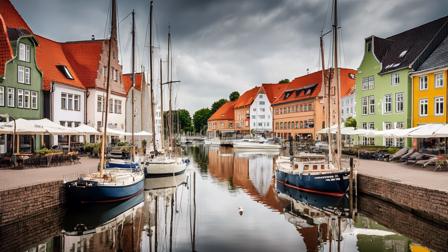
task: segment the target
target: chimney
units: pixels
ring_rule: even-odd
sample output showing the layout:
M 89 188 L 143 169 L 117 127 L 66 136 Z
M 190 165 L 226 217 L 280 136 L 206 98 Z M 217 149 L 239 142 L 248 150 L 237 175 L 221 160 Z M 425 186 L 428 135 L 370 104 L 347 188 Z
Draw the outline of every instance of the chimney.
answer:
M 91 36 L 91 40 L 95 40 L 95 35 L 92 34 Z

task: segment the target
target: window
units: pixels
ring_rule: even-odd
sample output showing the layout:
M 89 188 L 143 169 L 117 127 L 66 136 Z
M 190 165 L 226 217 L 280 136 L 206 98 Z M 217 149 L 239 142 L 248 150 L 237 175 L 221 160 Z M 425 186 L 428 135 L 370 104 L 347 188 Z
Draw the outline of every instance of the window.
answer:
M 68 94 L 67 97 L 68 97 L 67 101 L 68 99 L 67 105 L 67 109 L 69 110 L 73 110 L 73 94 Z
M 368 52 L 370 52 L 372 47 L 372 45 L 371 41 L 370 41 L 366 43 L 366 47 Z
M 259 105 L 265 105 L 265 101 L 259 101 Z
M 115 108 L 115 113 L 119 114 L 123 113 L 121 112 L 122 106 L 122 101 L 120 100 L 115 100 L 115 106 L 114 110 Z
M 265 108 L 260 108 L 261 113 L 262 112 L 265 112 Z
M 400 80 L 399 73 L 393 73 L 391 76 L 391 85 L 395 86 L 399 84 Z
M 373 96 L 369 96 L 369 114 L 374 114 L 375 112 L 375 97 Z
M 419 102 L 419 109 L 420 107 L 419 112 L 420 116 L 427 116 L 428 112 L 428 99 L 421 99 Z
M 261 119 L 265 119 L 265 115 L 259 115 L 260 120 Z
M 18 82 L 21 83 L 26 84 L 30 84 L 30 67 L 18 66 Z
M 103 96 L 99 95 L 97 97 L 97 112 L 102 112 L 103 110 Z
M 426 75 L 425 76 L 421 76 L 419 79 L 419 84 L 420 90 L 427 90 L 428 88 L 428 79 Z
M 439 73 L 435 74 L 435 88 L 440 88 L 444 86 L 443 73 Z
M 25 43 L 20 43 L 19 46 L 19 60 L 22 61 L 30 62 L 30 45 L 24 44 Z
M 404 110 L 404 97 L 402 92 L 398 93 L 395 94 L 396 106 L 396 112 L 403 112 Z
M 23 106 L 24 108 L 28 108 L 29 110 L 30 106 L 30 91 L 28 90 L 24 90 L 24 102 Z
M 374 124 L 374 122 L 370 122 L 369 125 L 369 129 L 375 129 Z
M 31 108 L 34 109 L 38 109 L 38 93 L 35 91 L 31 91 Z
M 103 66 L 103 70 L 102 75 L 103 73 L 103 78 L 106 79 L 107 77 L 107 67 L 105 66 Z
M 439 116 L 444 114 L 444 97 L 435 97 L 434 102 L 435 102 L 434 105 L 435 106 L 434 109 L 435 112 L 434 112 L 436 116 Z
M 5 99 L 4 88 L 3 86 L 0 86 L 0 106 L 5 106 L 5 101 L 4 103 Z
M 66 110 L 67 108 L 67 94 L 65 93 L 61 93 L 61 108 L 62 110 Z
M 17 89 L 17 107 L 22 108 L 23 108 L 23 90 L 21 89 Z
M 384 113 L 388 113 L 392 112 L 392 96 L 390 94 L 386 94 L 388 95 L 385 95 L 384 100 L 384 107 L 383 109 Z
M 253 108 L 253 112 L 256 112 L 258 110 L 255 108 Z
M 261 94 L 258 95 L 259 98 L 263 98 L 263 95 Z
M 113 74 L 113 80 L 116 81 L 118 80 L 118 71 L 116 69 L 112 68 Z
M 109 98 L 109 105 L 108 103 L 109 109 L 109 113 L 114 113 L 113 100 L 112 98 Z
M 368 113 L 368 102 L 367 98 L 369 97 L 362 97 L 362 115 L 367 115 Z
M 362 90 L 373 89 L 374 89 L 374 76 L 368 76 L 370 77 L 366 77 L 362 78 Z
M 7 91 L 7 103 L 8 107 L 13 107 L 15 106 L 14 99 L 15 92 L 14 88 L 8 88 Z
M 64 65 L 58 65 L 56 66 L 59 70 L 60 71 L 61 71 L 67 79 L 74 80 L 74 78 L 68 68 Z
M 396 124 L 396 128 L 399 129 L 403 129 L 404 127 L 404 123 L 402 122 L 397 122 Z
M 76 111 L 80 111 L 80 95 L 74 95 L 74 110 Z
M 393 146 L 393 138 L 385 138 L 385 145 L 389 147 L 389 146 Z M 388 122 L 385 122 L 384 125 L 384 129 L 387 130 L 388 130 L 392 129 L 392 123 Z

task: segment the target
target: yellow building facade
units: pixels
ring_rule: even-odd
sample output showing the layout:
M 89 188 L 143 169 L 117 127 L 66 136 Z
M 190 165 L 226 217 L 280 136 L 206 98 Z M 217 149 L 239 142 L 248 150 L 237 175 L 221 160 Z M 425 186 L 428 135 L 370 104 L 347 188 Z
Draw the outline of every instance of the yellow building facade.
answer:
M 414 127 L 420 125 L 432 123 L 448 123 L 447 110 L 447 101 L 448 97 L 447 92 L 447 82 L 448 72 L 447 68 L 411 73 L 412 85 L 412 126 Z

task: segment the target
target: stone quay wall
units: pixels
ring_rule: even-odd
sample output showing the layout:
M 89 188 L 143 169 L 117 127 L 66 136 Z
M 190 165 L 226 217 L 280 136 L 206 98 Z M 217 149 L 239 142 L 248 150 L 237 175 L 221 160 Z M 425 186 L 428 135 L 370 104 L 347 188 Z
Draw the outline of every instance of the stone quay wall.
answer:
M 373 196 L 397 205 L 411 212 L 429 220 L 448 223 L 448 192 L 419 187 L 401 183 L 383 178 L 379 178 L 365 175 L 358 174 L 357 181 L 358 192 Z
M 2 191 L 0 191 L 0 226 L 6 225 L 8 224 L 39 213 L 40 212 L 52 207 L 58 206 L 65 203 L 65 197 L 63 181 L 56 181 L 52 182 L 49 182 L 32 185 L 19 188 Z

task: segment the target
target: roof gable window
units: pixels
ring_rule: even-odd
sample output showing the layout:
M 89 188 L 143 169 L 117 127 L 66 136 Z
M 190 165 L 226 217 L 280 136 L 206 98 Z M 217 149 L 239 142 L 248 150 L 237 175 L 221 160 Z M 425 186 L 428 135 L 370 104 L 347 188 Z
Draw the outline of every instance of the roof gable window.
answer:
M 69 70 L 65 65 L 58 65 L 56 66 L 58 69 L 67 79 L 74 80 L 74 78 L 70 71 Z

